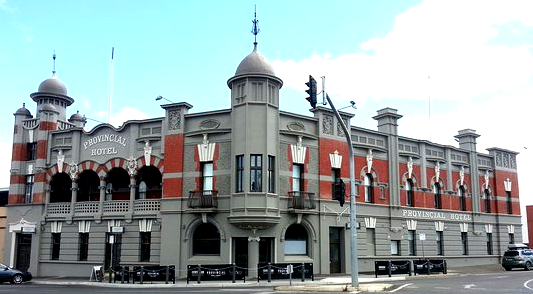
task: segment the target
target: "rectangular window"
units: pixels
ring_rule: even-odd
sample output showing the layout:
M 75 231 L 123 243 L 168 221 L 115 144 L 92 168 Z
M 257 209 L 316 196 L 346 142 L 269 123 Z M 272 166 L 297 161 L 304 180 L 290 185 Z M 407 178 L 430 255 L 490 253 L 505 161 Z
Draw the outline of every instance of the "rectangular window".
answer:
M 340 173 L 340 169 L 334 168 L 332 170 L 332 192 L 331 190 L 332 199 L 335 199 L 335 189 L 336 185 L 335 184 L 339 183 L 341 179 Z
M 400 240 L 391 240 L 391 255 L 401 255 L 400 252 L 401 252 L 400 247 Z
M 509 244 L 514 244 L 515 242 L 514 233 L 510 233 L 508 234 L 509 236 Z
M 250 191 L 253 192 L 262 192 L 262 155 L 251 155 L 250 158 Z
M 405 187 L 406 191 L 406 206 L 410 207 L 414 206 L 413 199 L 413 183 L 411 179 L 407 179 Z
M 142 262 L 148 262 L 150 261 L 150 257 L 151 237 L 151 232 L 140 232 L 140 257 L 139 261 Z
M 59 258 L 60 253 L 60 249 L 61 233 L 53 233 L 51 234 L 52 238 L 51 243 L 51 259 L 54 260 L 58 260 Z
M 374 197 L 373 189 L 373 178 L 371 174 L 366 174 L 364 178 L 365 194 L 365 202 L 369 203 L 373 203 Z
M 462 252 L 463 255 L 468 255 L 468 237 L 467 232 L 461 232 L 461 236 Z
M 370 256 L 375 256 L 376 254 L 376 250 L 375 229 L 371 228 L 367 228 L 366 231 L 366 235 L 367 255 Z
M 492 233 L 487 233 L 487 255 L 492 255 L 493 253 L 493 248 Z
M 444 245 L 443 232 L 441 231 L 437 231 L 436 234 L 436 241 L 437 251 L 437 255 L 444 255 Z
M 441 200 L 441 196 L 440 185 L 437 183 L 436 182 L 433 186 L 434 198 L 434 207 L 437 209 L 441 209 L 442 207 Z
M 79 233 L 79 251 L 78 258 L 79 256 L 79 261 L 87 261 L 88 259 L 88 253 L 89 237 L 89 233 Z
M 506 200 L 507 208 L 507 214 L 511 214 L 513 213 L 512 204 L 511 192 L 510 191 L 506 191 L 506 195 L 507 201 Z
M 27 143 L 27 161 L 35 160 L 36 158 L 37 143 L 35 142 L 31 142 L 33 143 Z
M 213 189 L 213 162 L 203 162 L 202 165 L 202 190 L 205 191 L 212 191 Z
M 263 83 L 259 82 L 253 82 L 251 83 L 252 87 L 252 94 L 255 99 L 255 101 L 264 101 L 263 88 Z
M 268 158 L 268 192 L 271 193 L 275 193 L 275 157 L 269 155 Z
M 242 155 L 237 155 L 236 158 L 236 192 L 243 192 L 244 190 L 244 156 Z
M 293 168 L 292 185 L 292 190 L 295 191 L 303 191 L 303 176 L 302 172 L 303 170 L 303 166 L 299 164 L 293 164 Z
M 416 255 L 416 231 L 414 230 L 408 230 L 408 249 L 409 255 L 414 256 Z
M 34 175 L 28 175 L 26 176 L 25 191 L 25 203 L 33 203 L 33 191 L 34 179 Z

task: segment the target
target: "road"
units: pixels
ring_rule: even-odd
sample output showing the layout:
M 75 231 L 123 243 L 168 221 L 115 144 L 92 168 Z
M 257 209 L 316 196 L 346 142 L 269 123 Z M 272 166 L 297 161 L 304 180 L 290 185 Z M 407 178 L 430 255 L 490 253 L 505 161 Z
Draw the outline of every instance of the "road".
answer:
M 382 293 L 410 294 L 425 293 L 437 294 L 446 293 L 465 293 L 469 294 L 478 293 L 488 294 L 517 293 L 533 293 L 533 272 L 529 271 L 518 271 L 483 274 L 479 274 L 462 276 L 438 276 L 434 278 L 421 278 L 408 280 L 400 282 L 394 282 L 394 287 Z

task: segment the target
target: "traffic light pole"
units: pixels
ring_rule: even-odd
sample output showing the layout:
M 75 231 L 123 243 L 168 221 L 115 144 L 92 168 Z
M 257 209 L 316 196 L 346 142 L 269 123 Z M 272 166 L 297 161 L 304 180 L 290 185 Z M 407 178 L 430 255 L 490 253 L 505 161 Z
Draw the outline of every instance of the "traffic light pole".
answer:
M 328 95 L 326 94 L 326 99 L 334 113 L 336 117 L 344 132 L 346 140 L 347 140 L 349 156 L 350 184 L 350 220 L 351 242 L 351 275 L 352 287 L 358 287 L 358 257 L 357 234 L 356 216 L 355 193 L 356 189 L 355 180 L 355 169 L 353 149 L 351 135 L 348 129 L 334 105 L 331 101 Z

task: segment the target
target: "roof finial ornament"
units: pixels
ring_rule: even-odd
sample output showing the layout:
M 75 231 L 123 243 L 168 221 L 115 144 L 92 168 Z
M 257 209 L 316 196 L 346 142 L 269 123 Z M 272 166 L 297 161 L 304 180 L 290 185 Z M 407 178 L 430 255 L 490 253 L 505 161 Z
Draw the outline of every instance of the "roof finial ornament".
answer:
M 54 49 L 53 58 L 53 69 L 52 74 L 55 75 L 56 73 L 55 66 L 56 54 Z
M 254 49 L 257 45 L 257 36 L 260 31 L 258 24 L 259 20 L 257 20 L 256 13 L 256 5 L 254 5 L 254 19 L 252 22 L 253 24 L 252 29 L 251 31 L 254 36 Z

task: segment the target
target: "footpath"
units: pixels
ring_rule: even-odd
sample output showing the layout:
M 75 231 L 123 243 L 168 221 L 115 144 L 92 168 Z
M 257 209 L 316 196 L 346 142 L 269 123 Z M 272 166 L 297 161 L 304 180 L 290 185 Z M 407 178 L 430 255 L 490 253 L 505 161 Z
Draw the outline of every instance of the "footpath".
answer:
M 278 291 L 292 291 L 353 292 L 357 291 L 374 292 L 383 291 L 393 286 L 392 282 L 396 282 L 404 280 L 435 278 L 445 278 L 451 275 L 465 275 L 504 272 L 503 268 L 498 264 L 494 265 L 475 266 L 452 268 L 448 268 L 448 274 L 416 275 L 417 276 L 402 275 L 393 275 L 391 278 L 386 275 L 381 275 L 376 278 L 374 274 L 360 274 L 358 277 L 359 287 L 355 288 L 351 287 L 351 276 L 347 275 L 338 276 L 334 275 L 320 276 L 315 277 L 315 281 L 307 280 L 303 282 L 299 279 L 294 279 L 291 281 L 285 279 L 279 280 L 272 280 L 272 282 L 252 280 L 244 282 L 240 281 L 233 283 L 230 281 L 203 281 L 198 284 L 195 280 L 188 283 L 184 280 L 176 280 L 174 285 L 171 281 L 167 284 L 158 282 L 138 284 L 126 283 L 123 284 L 119 282 L 111 283 L 106 280 L 101 282 L 89 281 L 89 279 L 77 278 L 55 277 L 36 277 L 29 283 L 36 284 L 63 285 L 79 285 L 99 287 L 120 288 L 187 288 L 210 287 L 222 288 L 233 287 L 273 287 Z

